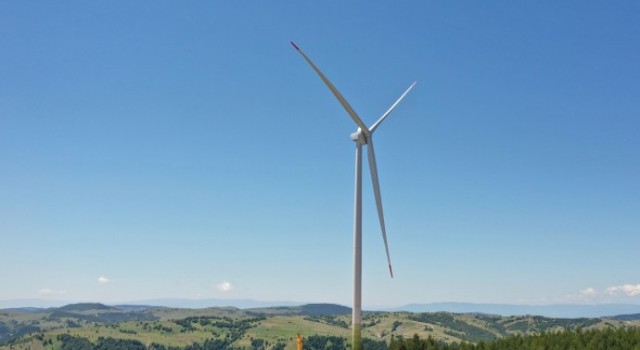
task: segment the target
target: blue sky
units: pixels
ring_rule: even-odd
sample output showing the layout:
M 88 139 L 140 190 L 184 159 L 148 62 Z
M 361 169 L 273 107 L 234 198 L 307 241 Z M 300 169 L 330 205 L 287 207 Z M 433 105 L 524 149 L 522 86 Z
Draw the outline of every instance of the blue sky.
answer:
M 399 2 L 267 2 L 159 1 L 61 2 L 5 1 L 0 3 L 0 268 L 0 300 L 32 298 L 113 303 L 171 297 L 351 303 L 353 191 L 354 124 L 318 77 L 288 43 L 294 39 L 334 83 L 368 125 L 374 122 L 414 79 L 419 84 L 376 132 L 376 152 L 395 279 L 389 279 L 368 174 L 364 178 L 364 307 L 445 301 L 544 304 L 553 303 L 640 303 L 640 185 L 640 56 L 637 2 Z

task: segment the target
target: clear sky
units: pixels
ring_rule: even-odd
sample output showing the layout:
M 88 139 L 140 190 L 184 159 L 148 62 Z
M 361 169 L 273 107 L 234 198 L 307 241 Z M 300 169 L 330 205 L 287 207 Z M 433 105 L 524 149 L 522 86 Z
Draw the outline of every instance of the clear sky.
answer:
M 0 14 L 0 300 L 32 298 L 113 303 L 160 298 L 208 298 L 351 303 L 354 145 L 349 136 L 356 128 L 334 97 L 289 43 L 293 39 L 327 75 L 369 125 L 416 79 L 419 84 L 376 132 L 376 150 L 395 279 L 389 279 L 368 173 L 364 178 L 364 307 L 447 301 L 539 304 L 566 303 L 640 302 L 640 31 L 638 2 L 476 1 L 241 1 L 1 1 Z

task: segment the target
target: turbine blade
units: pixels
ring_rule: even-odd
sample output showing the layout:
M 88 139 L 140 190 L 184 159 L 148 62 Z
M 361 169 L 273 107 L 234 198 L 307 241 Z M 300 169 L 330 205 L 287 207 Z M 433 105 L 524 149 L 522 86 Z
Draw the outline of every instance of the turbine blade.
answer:
M 383 239 L 391 278 L 393 278 L 393 273 L 387 240 L 386 231 L 383 212 L 381 196 L 376 162 L 374 148 L 372 139 L 371 134 L 368 139 L 368 161 L 372 180 L 378 215 L 381 228 L 382 234 Z
M 304 53 L 292 40 L 291 43 L 296 50 L 300 53 L 307 62 L 320 77 L 338 100 L 343 107 L 351 117 L 357 125 L 361 128 L 362 132 L 367 136 L 369 132 L 368 129 L 357 114 L 342 95 L 328 79 L 315 65 Z
M 372 134 L 375 130 L 382 122 L 395 108 L 399 103 L 417 83 L 415 80 L 410 86 L 396 101 L 372 126 L 368 129 Z

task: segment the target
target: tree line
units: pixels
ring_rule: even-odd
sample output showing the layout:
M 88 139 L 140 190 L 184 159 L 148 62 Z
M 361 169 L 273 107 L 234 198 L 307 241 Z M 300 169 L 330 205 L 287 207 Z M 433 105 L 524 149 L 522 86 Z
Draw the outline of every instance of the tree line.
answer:
M 486 342 L 482 341 L 475 343 L 445 343 L 430 336 L 426 338 L 420 338 L 417 334 L 410 338 L 392 337 L 388 342 L 363 338 L 363 348 L 370 350 L 526 350 L 640 350 L 640 329 L 634 328 L 607 329 L 577 330 L 558 332 L 546 332 L 535 335 L 515 335 Z M 99 337 L 95 344 L 84 338 L 62 334 L 57 337 L 58 341 L 62 343 L 61 350 L 242 350 L 233 346 L 230 340 L 211 339 L 183 347 L 177 347 L 154 344 L 147 346 L 136 340 L 130 340 Z M 345 337 L 312 335 L 306 338 L 304 344 L 304 350 L 344 350 L 351 347 Z M 253 349 L 260 348 L 261 343 L 257 341 L 251 345 Z M 279 350 L 284 347 L 282 343 L 277 343 Z
M 446 343 L 438 341 L 431 337 L 423 339 L 416 335 L 409 339 L 397 338 L 392 338 L 386 350 L 511 350 L 515 349 L 524 350 L 640 350 L 640 329 L 632 328 L 622 328 L 614 329 L 608 328 L 599 330 L 578 330 L 559 332 L 546 332 L 535 335 L 516 335 L 498 339 L 488 342 L 480 342 L 475 344 L 467 343 Z

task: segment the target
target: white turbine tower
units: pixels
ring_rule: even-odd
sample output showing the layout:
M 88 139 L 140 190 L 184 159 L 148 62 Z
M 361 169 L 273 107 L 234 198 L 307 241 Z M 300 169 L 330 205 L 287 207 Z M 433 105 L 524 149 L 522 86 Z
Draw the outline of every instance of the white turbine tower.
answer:
M 371 127 L 367 128 L 361 119 L 349 104 L 335 87 L 294 42 L 290 42 L 293 46 L 303 57 L 324 82 L 357 125 L 357 131 L 351 135 L 351 139 L 356 143 L 355 188 L 354 238 L 354 289 L 352 315 L 352 329 L 353 333 L 352 344 L 352 350 L 362 350 L 361 331 L 361 291 L 362 269 L 362 145 L 368 146 L 368 160 L 376 203 L 390 274 L 393 279 L 393 274 L 387 241 L 377 168 L 372 135 L 377 128 L 414 86 L 416 82 L 412 83 L 409 87 Z

